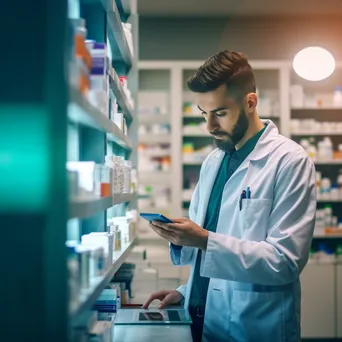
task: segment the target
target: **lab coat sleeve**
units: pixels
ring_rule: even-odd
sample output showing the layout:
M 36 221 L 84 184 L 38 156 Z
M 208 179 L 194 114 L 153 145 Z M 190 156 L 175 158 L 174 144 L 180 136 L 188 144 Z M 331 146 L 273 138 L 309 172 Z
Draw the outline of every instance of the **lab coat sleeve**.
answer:
M 194 250 L 194 248 L 193 247 L 183 246 L 178 246 L 171 244 L 170 245 L 170 252 L 171 260 L 174 265 L 187 265 L 191 263 Z M 196 220 L 199 201 L 199 186 L 198 183 L 194 191 L 190 205 L 189 212 L 189 216 L 190 220 L 194 221 Z
M 182 294 L 185 299 L 186 294 L 187 284 L 185 284 L 180 286 L 176 289 L 176 290 Z
M 268 222 L 266 241 L 255 241 L 243 240 L 217 233 L 209 232 L 206 252 L 202 253 L 201 268 L 201 275 L 205 277 L 214 278 L 265 285 L 284 285 L 292 282 L 298 278 L 308 259 L 314 229 L 316 206 L 315 170 L 312 162 L 303 152 L 291 153 L 280 167 L 275 180 L 273 204 Z

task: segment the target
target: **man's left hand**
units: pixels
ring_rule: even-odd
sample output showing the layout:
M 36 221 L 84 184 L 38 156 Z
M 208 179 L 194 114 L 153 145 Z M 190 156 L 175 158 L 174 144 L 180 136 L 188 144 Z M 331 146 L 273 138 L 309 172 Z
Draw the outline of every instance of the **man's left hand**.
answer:
M 171 220 L 175 223 L 169 224 L 158 221 L 154 221 L 150 223 L 150 227 L 159 235 L 163 238 L 176 245 L 185 246 L 190 246 L 199 248 L 203 250 L 206 250 L 207 243 L 209 232 L 190 220 L 185 218 L 179 218 Z

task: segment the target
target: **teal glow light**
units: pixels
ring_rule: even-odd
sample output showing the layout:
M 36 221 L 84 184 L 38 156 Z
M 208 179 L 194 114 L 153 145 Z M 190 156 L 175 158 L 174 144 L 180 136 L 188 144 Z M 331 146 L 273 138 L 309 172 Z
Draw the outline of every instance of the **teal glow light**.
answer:
M 42 107 L 25 105 L 25 106 L 14 105 L 12 106 L 0 106 L 0 206 L 0 211 L 5 212 L 25 212 L 38 211 L 42 210 L 48 201 L 48 188 L 50 168 L 49 145 L 49 126 L 48 117 Z

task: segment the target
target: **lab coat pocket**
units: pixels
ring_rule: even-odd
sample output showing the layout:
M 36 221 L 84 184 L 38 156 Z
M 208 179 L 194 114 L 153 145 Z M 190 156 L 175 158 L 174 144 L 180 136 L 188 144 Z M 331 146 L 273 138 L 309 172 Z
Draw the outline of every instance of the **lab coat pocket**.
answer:
M 242 209 L 240 213 L 240 219 L 242 230 L 242 236 L 247 239 L 259 241 L 264 240 L 267 234 L 269 216 L 271 211 L 272 201 L 271 199 L 244 199 L 242 202 Z
M 230 334 L 234 341 L 245 342 L 281 342 L 285 341 L 285 323 L 284 300 L 284 292 L 261 292 L 234 290 L 233 292 L 231 305 L 232 309 L 230 324 Z

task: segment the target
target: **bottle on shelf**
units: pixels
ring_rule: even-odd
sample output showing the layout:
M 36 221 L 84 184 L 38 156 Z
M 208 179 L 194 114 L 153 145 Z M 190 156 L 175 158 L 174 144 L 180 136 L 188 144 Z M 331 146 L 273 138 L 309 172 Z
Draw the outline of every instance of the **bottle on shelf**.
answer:
M 331 182 L 329 178 L 325 177 L 322 179 L 320 192 L 321 198 L 326 200 L 329 199 L 331 188 Z
M 337 183 L 339 191 L 339 198 L 341 198 L 342 200 L 342 169 L 340 169 L 339 172 L 339 174 L 337 178 Z
M 342 108 L 342 87 L 340 86 L 336 86 L 334 91 L 333 98 L 333 106 L 336 108 Z

